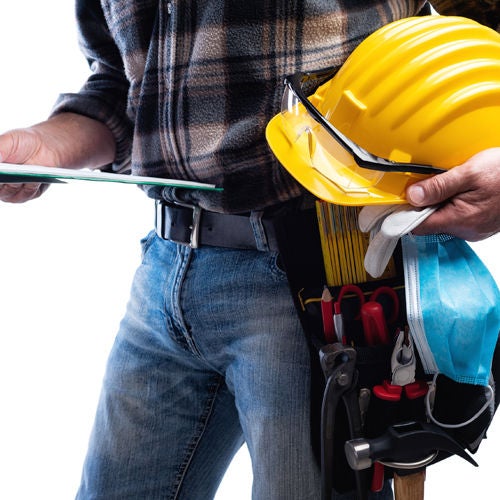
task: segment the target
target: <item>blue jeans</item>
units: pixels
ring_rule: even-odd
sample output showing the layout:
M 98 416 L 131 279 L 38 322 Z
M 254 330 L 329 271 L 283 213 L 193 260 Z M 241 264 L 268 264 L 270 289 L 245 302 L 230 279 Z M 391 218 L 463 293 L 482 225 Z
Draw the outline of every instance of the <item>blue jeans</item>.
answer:
M 253 466 L 253 498 L 257 500 L 317 500 L 320 496 L 320 475 L 310 445 L 310 362 L 308 348 L 289 293 L 285 274 L 277 264 L 277 255 L 270 252 L 203 247 L 195 249 L 161 240 L 152 232 L 143 242 L 143 261 L 134 278 L 131 299 L 110 355 L 77 499 L 128 500 L 207 500 L 213 497 L 229 463 L 243 442 L 247 443 Z

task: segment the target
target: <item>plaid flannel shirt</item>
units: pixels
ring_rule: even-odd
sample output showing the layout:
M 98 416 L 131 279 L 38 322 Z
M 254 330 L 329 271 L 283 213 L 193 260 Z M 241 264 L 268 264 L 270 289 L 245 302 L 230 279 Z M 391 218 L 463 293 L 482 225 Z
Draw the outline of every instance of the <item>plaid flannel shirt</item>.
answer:
M 341 64 L 362 39 L 381 26 L 396 19 L 418 14 L 425 0 L 217 0 L 77 0 L 77 16 L 82 50 L 93 72 L 79 93 L 60 95 L 53 113 L 68 111 L 80 113 L 104 122 L 114 134 L 117 146 L 117 157 L 112 169 L 118 171 L 129 165 L 135 174 L 210 182 L 224 188 L 224 192 L 191 191 L 169 188 L 158 191 L 150 187 L 149 196 L 196 203 L 207 209 L 234 213 L 260 209 L 301 196 L 303 190 L 275 160 L 267 145 L 264 134 L 267 122 L 280 110 L 284 76 L 298 71 L 313 70 Z

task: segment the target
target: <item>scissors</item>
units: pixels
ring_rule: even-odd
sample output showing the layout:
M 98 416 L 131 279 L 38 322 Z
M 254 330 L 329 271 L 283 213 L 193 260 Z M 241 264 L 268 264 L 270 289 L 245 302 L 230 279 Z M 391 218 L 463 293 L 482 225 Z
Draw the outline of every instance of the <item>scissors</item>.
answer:
M 383 286 L 376 289 L 372 294 L 369 300 L 361 305 L 361 311 L 360 311 L 365 341 L 370 346 L 382 344 L 390 344 L 392 340 L 389 333 L 388 325 L 395 323 L 398 317 L 400 305 L 398 295 L 393 288 L 387 286 Z M 382 296 L 388 297 L 390 304 L 389 314 L 386 318 L 386 313 L 382 304 L 379 300 Z
M 346 339 L 344 327 L 344 320 L 342 312 L 342 302 L 347 297 L 356 297 L 358 300 L 358 308 L 354 314 L 353 320 L 362 320 L 364 338 L 367 345 L 387 344 L 391 343 L 388 326 L 396 322 L 399 315 L 400 304 L 397 294 L 394 289 L 388 286 L 382 286 L 377 288 L 371 295 L 367 302 L 364 292 L 359 286 L 353 284 L 349 284 L 341 287 L 334 305 L 334 327 L 338 342 L 346 343 Z M 382 301 L 385 306 L 385 310 L 381 302 L 382 297 L 387 297 Z M 386 317 L 386 310 L 389 312 L 388 317 Z

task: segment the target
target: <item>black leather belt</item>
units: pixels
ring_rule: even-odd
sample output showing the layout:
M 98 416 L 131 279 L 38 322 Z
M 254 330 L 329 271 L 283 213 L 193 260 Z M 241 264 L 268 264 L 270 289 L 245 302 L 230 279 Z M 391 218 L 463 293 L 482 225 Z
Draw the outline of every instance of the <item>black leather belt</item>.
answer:
M 196 206 L 182 204 L 172 204 L 157 199 L 155 226 L 158 237 L 195 248 L 203 245 L 242 249 L 258 249 L 257 242 L 255 238 L 250 215 L 241 215 L 225 214 L 208 211 Z M 275 230 L 272 219 L 261 218 L 269 250 L 277 252 L 278 248 Z

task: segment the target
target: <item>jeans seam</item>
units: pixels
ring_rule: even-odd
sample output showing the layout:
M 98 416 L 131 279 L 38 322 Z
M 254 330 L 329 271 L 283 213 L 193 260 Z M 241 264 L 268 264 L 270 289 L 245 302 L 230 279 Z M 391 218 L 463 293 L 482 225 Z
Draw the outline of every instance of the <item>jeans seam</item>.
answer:
M 191 335 L 189 326 L 185 321 L 181 303 L 181 295 L 187 273 L 193 257 L 193 250 L 185 246 L 176 244 L 177 246 L 178 258 L 182 258 L 182 263 L 177 268 L 177 274 L 174 280 L 173 286 L 171 288 L 172 314 L 171 320 L 173 325 L 177 326 L 182 337 L 182 345 L 187 347 L 188 351 L 198 357 L 201 356 L 199 351 Z M 175 341 L 179 342 L 178 337 Z
M 196 452 L 198 446 L 203 436 L 214 407 L 215 401 L 220 388 L 223 382 L 223 377 L 217 375 L 217 381 L 213 389 L 213 396 L 207 399 L 205 410 L 201 415 L 199 433 L 196 433 L 187 448 L 188 453 L 183 461 L 176 478 L 176 485 L 174 495 L 171 500 L 178 500 L 183 482 L 190 465 Z M 213 387 L 209 387 L 210 391 Z

